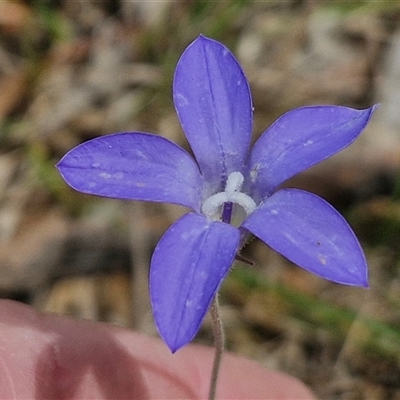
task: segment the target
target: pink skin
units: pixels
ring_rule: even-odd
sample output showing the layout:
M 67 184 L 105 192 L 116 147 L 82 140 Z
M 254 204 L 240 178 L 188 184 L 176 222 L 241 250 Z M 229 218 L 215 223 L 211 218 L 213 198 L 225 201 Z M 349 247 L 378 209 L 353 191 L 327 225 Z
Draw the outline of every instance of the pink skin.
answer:
M 213 354 L 213 349 L 195 345 L 186 346 L 173 355 L 161 340 L 142 335 L 129 330 L 87 321 L 78 321 L 61 316 L 40 314 L 28 306 L 10 300 L 0 300 L 0 399 L 179 399 L 203 399 L 207 397 Z M 311 392 L 299 381 L 282 373 L 269 371 L 252 361 L 226 353 L 223 360 L 217 396 L 223 399 L 315 399 Z

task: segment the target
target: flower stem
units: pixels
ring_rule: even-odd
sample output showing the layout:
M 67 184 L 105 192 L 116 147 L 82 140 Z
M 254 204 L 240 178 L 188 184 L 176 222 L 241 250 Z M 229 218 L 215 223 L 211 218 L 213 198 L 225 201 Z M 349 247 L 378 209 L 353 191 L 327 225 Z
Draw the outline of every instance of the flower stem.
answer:
M 216 396 L 216 392 L 219 372 L 224 348 L 224 343 L 225 341 L 223 327 L 219 312 L 218 293 L 215 296 L 210 309 L 214 339 L 215 349 L 215 353 L 212 371 L 210 384 L 209 395 L 209 400 L 215 400 Z

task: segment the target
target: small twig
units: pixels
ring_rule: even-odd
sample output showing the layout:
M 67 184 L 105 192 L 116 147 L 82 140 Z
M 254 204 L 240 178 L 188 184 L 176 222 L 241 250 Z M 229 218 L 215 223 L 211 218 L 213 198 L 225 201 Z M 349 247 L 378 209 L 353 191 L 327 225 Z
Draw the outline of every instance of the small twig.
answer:
M 215 296 L 210 309 L 214 339 L 215 353 L 212 371 L 210 384 L 209 395 L 209 400 L 215 400 L 216 396 L 216 392 L 219 373 L 225 341 L 223 327 L 219 312 L 218 293 Z
M 132 202 L 127 204 L 129 212 L 128 214 L 130 231 L 130 245 L 132 264 L 132 301 L 133 305 L 132 310 L 132 328 L 140 332 L 144 332 L 144 327 L 146 318 L 149 308 L 148 276 L 149 256 L 149 248 L 150 234 L 146 218 L 146 207 L 144 203 L 140 202 Z

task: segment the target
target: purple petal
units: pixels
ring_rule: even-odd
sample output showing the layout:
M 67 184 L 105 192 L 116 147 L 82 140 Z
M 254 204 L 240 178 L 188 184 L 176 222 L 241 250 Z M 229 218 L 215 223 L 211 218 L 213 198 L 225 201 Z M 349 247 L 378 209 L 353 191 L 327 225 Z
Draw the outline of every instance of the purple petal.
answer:
M 338 106 L 315 106 L 298 108 L 288 112 L 282 116 L 270 127 L 266 130 L 253 147 L 248 165 L 252 186 L 248 190 L 259 200 L 272 193 L 275 188 L 289 178 L 334 154 L 352 143 L 367 125 L 376 106 L 363 110 L 359 110 Z
M 227 48 L 218 42 L 200 35 L 183 53 L 177 65 L 174 78 L 173 92 L 175 107 L 185 133 L 198 162 L 205 179 L 210 186 L 210 191 L 222 190 L 222 182 L 232 171 L 242 171 L 245 160 L 247 156 L 251 138 L 252 128 L 252 104 L 250 91 L 247 80 L 239 64 Z
M 228 224 L 208 221 L 203 215 L 195 213 L 188 213 L 171 226 L 161 239 L 154 252 L 151 263 L 150 278 L 150 294 L 155 321 L 160 334 L 173 353 L 189 342 L 196 334 L 214 296 L 219 286 L 232 265 L 238 246 L 240 233 L 238 229 Z
M 173 203 L 189 207 L 195 210 L 200 208 L 202 180 L 198 167 L 190 155 L 177 145 L 159 136 L 144 133 L 132 132 L 104 136 L 86 142 L 73 149 L 62 158 L 57 167 L 67 183 L 76 190 L 86 193 L 115 198 L 141 200 Z
M 294 189 L 283 189 L 275 193 L 258 207 L 254 213 L 250 215 L 242 226 L 246 228 L 275 250 L 305 269 L 322 277 L 339 283 L 367 287 L 367 267 L 364 255 L 358 241 L 350 227 L 341 215 L 330 205 L 324 200 L 310 193 Z

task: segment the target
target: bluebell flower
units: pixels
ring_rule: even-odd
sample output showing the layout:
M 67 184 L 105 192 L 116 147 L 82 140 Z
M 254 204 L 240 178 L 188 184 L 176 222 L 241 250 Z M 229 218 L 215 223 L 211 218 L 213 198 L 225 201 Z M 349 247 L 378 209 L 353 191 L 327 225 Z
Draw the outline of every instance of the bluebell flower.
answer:
M 357 110 L 345 107 L 324 105 L 298 108 L 284 114 L 265 131 L 250 150 L 253 118 L 253 106 L 248 82 L 239 64 L 229 50 L 217 41 L 200 35 L 183 53 L 177 64 L 173 84 L 173 99 L 178 116 L 195 158 L 176 144 L 158 135 L 139 132 L 116 133 L 91 140 L 78 146 L 65 155 L 57 166 L 66 183 L 80 192 L 114 198 L 179 204 L 191 210 L 175 222 L 161 238 L 152 256 L 149 278 L 151 302 L 156 324 L 161 336 L 173 352 L 185 345 L 194 337 L 217 291 L 249 235 L 253 234 L 295 264 L 328 280 L 348 285 L 367 286 L 367 269 L 365 257 L 358 241 L 343 217 L 323 199 L 306 191 L 278 187 L 289 178 L 341 150 L 353 142 L 366 126 L 375 108 Z

